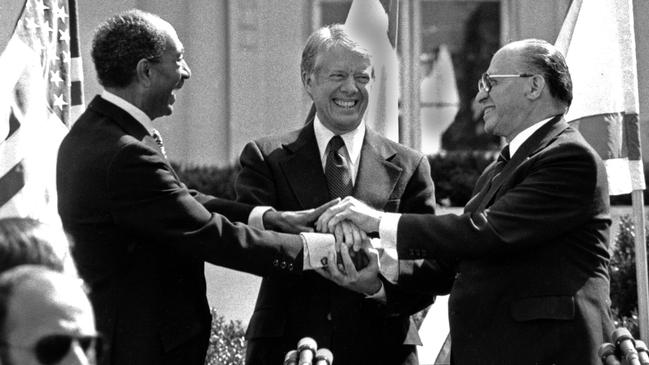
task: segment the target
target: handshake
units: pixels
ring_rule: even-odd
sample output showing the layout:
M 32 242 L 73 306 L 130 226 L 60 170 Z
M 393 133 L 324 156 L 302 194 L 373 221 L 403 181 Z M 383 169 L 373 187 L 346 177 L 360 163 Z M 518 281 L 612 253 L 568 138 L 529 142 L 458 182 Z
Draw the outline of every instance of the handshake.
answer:
M 649 365 L 649 351 L 645 343 L 639 340 L 635 340 L 626 328 L 618 328 L 610 335 L 614 343 L 605 343 L 600 346 L 598 353 L 603 365 Z
M 378 277 L 379 271 L 379 252 L 372 247 L 368 234 L 378 232 L 382 212 L 375 210 L 364 203 L 352 197 L 345 197 L 343 200 L 337 198 L 317 208 L 300 211 L 269 211 L 264 214 L 263 220 L 266 227 L 270 229 L 291 233 L 315 232 L 332 234 L 334 238 L 333 243 L 329 241 L 325 243 L 314 245 L 307 239 L 307 252 L 305 252 L 305 262 L 319 274 L 343 287 L 365 294 L 373 294 L 379 291 L 382 285 Z

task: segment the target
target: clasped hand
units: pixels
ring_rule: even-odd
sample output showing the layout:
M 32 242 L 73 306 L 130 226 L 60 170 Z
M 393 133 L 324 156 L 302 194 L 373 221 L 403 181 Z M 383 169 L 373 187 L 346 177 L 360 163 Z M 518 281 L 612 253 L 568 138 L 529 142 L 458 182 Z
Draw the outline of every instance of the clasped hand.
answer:
M 325 268 L 316 270 L 319 274 L 341 286 L 351 290 L 365 294 L 373 294 L 380 290 L 382 284 L 378 276 L 380 269 L 378 251 L 372 247 L 366 232 L 373 232 L 378 231 L 378 224 L 381 214 L 355 198 L 347 197 L 327 209 L 318 219 L 316 223 L 316 232 L 333 233 L 336 239 L 336 251 L 339 255 L 330 254 L 328 258 L 329 265 Z M 359 265 L 358 257 L 367 257 L 367 265 Z

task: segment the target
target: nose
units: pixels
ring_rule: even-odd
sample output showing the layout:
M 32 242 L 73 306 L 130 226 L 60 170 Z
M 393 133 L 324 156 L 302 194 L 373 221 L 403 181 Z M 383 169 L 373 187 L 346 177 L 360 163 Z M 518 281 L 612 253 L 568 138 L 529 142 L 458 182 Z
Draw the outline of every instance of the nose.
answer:
M 357 89 L 355 81 L 353 75 L 350 75 L 342 81 L 342 83 L 340 87 L 341 91 L 348 93 L 353 93 L 357 91 Z
M 191 70 L 186 61 L 183 58 L 181 68 L 182 77 L 185 79 L 189 79 L 191 76 Z
M 476 95 L 475 100 L 479 103 L 481 103 L 487 99 L 489 95 L 488 92 L 484 91 L 484 89 L 480 88 L 478 88 L 478 91 Z

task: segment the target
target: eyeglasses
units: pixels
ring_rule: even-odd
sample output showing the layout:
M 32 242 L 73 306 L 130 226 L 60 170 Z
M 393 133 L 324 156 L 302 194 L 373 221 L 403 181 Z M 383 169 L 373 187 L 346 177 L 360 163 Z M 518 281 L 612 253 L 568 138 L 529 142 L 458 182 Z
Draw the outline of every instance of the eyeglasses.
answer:
M 21 349 L 33 351 L 38 361 L 44 365 L 53 365 L 59 363 L 68 354 L 72 347 L 72 343 L 75 342 L 79 345 L 89 360 L 93 363 L 98 359 L 100 359 L 103 352 L 103 340 L 99 335 L 83 336 L 75 336 L 59 334 L 44 337 L 38 340 L 33 347 L 24 347 L 12 345 L 4 342 L 1 346 Z
M 494 84 L 494 79 L 501 78 L 510 78 L 527 77 L 531 77 L 535 75 L 528 73 L 512 74 L 490 75 L 484 72 L 478 82 L 478 89 L 487 93 L 489 93 Z

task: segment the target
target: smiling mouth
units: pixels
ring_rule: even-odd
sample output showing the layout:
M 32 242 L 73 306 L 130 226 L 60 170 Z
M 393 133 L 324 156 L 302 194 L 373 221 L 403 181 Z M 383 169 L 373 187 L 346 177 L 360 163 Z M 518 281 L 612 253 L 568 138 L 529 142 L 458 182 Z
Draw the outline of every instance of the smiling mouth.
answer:
M 356 106 L 358 102 L 357 100 L 349 100 L 333 99 L 334 104 L 335 104 L 340 107 L 345 108 L 352 108 Z

